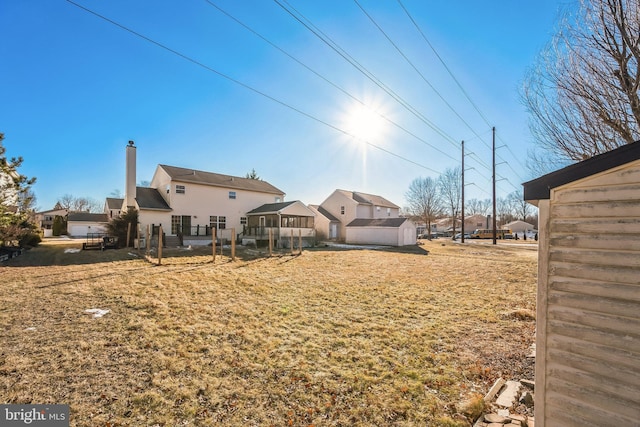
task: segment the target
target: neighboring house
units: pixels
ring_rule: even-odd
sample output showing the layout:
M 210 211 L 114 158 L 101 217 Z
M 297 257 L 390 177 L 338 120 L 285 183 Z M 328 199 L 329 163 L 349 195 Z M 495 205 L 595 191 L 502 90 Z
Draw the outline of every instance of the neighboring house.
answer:
M 56 216 L 66 217 L 68 214 L 68 210 L 63 208 L 57 209 L 55 208 L 47 211 L 37 212 L 35 215 L 36 224 L 43 230 L 51 230 L 53 227 L 54 220 Z M 44 237 L 50 237 L 49 235 Z M 49 233 L 44 232 L 48 235 Z
M 398 246 L 416 243 L 416 227 L 408 218 L 400 218 L 399 212 L 400 208 L 395 204 L 380 196 L 359 192 L 337 189 L 319 206 L 340 222 L 337 231 L 337 239 L 347 243 L 368 244 L 382 244 Z M 406 228 L 412 228 L 412 239 L 405 238 Z M 373 220 L 388 220 L 390 219 L 402 219 L 402 221 L 370 221 Z M 351 226 L 352 231 L 348 231 Z M 394 237 L 389 236 L 394 233 Z
M 480 214 L 476 214 L 474 215 L 468 216 L 465 218 L 464 225 L 465 233 L 470 233 L 477 229 L 486 229 L 494 227 L 492 224 L 488 224 L 488 217 Z M 461 231 L 458 225 L 457 232 Z
M 532 224 L 520 220 L 516 220 L 502 226 L 501 229 L 509 229 L 514 233 L 523 234 L 527 232 L 532 232 L 536 230 L 536 226 Z
M 164 233 L 168 236 L 184 236 L 186 240 L 193 240 L 195 236 L 204 238 L 203 242 L 209 243 L 212 228 L 216 228 L 219 237 L 231 238 L 230 229 L 234 227 L 238 235 L 247 223 L 247 212 L 265 204 L 282 202 L 286 193 L 265 181 L 196 170 L 166 165 L 158 165 L 149 187 L 135 187 L 135 168 L 136 148 L 131 141 L 127 147 L 125 196 L 122 206 L 122 211 L 131 205 L 138 210 L 142 234 L 146 232 L 148 226 L 156 227 L 162 225 Z
M 104 209 L 104 213 L 107 214 L 109 219 L 117 218 L 120 216 L 124 200 L 125 199 L 119 198 L 106 198 Z
M 297 247 L 299 238 L 303 238 L 303 246 L 313 246 L 315 242 L 314 220 L 316 215 L 314 211 L 299 201 L 285 202 L 266 204 L 247 212 L 247 224 L 243 229 L 243 240 L 250 240 L 260 244 L 268 242 L 270 230 L 274 244 L 278 247 L 289 247 L 292 236 Z
M 316 238 L 318 239 L 338 240 L 339 236 L 340 220 L 329 212 L 324 208 L 318 205 L 309 205 L 308 207 L 316 214 L 315 221 Z
M 535 421 L 536 427 L 574 425 L 589 426 L 638 425 L 640 418 L 640 192 L 640 142 L 635 142 L 570 166 L 524 184 L 524 199 L 539 207 L 539 246 L 536 343 Z
M 107 233 L 107 227 L 109 219 L 107 214 L 102 214 L 83 212 L 71 212 L 68 214 L 67 227 L 68 234 L 72 237 L 85 237 L 89 234 L 96 233 Z

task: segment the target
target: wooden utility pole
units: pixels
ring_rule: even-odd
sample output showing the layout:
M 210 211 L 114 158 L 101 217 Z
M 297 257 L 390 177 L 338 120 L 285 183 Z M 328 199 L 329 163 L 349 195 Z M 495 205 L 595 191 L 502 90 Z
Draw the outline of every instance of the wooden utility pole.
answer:
M 461 187 L 461 217 L 462 221 L 461 226 L 461 243 L 465 243 L 465 236 L 464 238 L 465 230 L 465 222 L 464 197 L 465 181 L 464 176 L 465 170 L 464 159 L 465 155 L 464 148 L 464 140 L 462 140 L 461 143 L 462 158 L 461 175 L 462 184 Z
M 492 129 L 493 138 L 492 136 L 492 176 L 493 198 L 493 215 L 492 219 L 493 235 L 493 244 L 496 245 L 497 243 L 497 233 L 496 229 L 497 225 L 496 216 L 496 171 L 495 150 L 496 150 L 495 145 L 495 126 Z

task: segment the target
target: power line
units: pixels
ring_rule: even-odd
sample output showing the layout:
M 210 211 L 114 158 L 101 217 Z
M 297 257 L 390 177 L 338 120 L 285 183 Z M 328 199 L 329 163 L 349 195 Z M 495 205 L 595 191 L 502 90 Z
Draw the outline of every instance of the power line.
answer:
M 405 161 L 440 175 L 440 172 L 426 166 L 365 140 L 323 120 L 316 117 L 272 96 L 238 80 L 178 51 L 148 37 L 117 22 L 106 17 L 71 0 L 65 0 L 69 3 L 117 27 L 161 48 L 187 61 L 204 69 L 228 80 L 242 87 L 266 98 L 278 104 L 337 131 L 343 134 L 356 139 L 372 147 Z
M 414 70 L 421 78 L 436 94 L 445 104 L 472 132 L 477 137 L 481 139 L 480 136 L 458 112 L 442 95 L 431 83 L 417 67 L 391 38 L 377 22 L 364 8 L 357 0 L 354 0 L 355 3 L 374 25 L 384 36 L 403 58 Z
M 241 26 L 274 48 L 330 85 L 345 95 L 357 102 L 361 105 L 366 107 L 366 103 L 313 69 L 256 31 L 232 15 L 210 0 L 204 0 L 210 5 Z M 453 160 L 457 160 L 453 156 L 411 132 L 403 126 L 392 120 L 385 115 L 375 111 L 375 114 L 389 123 L 395 126 L 414 138 L 444 155 Z
M 466 98 L 478 114 L 483 120 L 487 126 L 491 126 L 488 119 L 482 112 L 456 77 L 450 68 L 434 47 L 413 17 L 404 5 L 401 0 L 396 0 L 423 39 L 433 52 L 453 80 Z M 522 167 L 523 167 L 516 155 L 511 150 L 507 144 L 498 136 L 498 138 L 507 148 L 517 163 Z M 515 174 L 518 175 L 518 178 L 524 181 L 517 173 L 516 171 L 512 169 Z M 490 147 L 482 139 L 481 140 L 489 149 Z
M 441 129 L 417 110 L 374 75 L 330 38 L 313 24 L 310 20 L 284 0 L 288 7 L 278 0 L 273 1 L 297 21 L 345 60 L 371 81 L 424 123 L 440 135 L 457 149 L 457 144 L 454 138 Z

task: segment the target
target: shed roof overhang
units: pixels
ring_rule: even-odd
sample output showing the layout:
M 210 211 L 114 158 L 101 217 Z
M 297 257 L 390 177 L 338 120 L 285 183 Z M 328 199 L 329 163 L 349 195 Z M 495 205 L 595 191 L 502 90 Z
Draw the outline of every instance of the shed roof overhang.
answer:
M 640 159 L 640 141 L 621 146 L 611 151 L 601 154 L 571 165 L 522 184 L 524 189 L 524 200 L 536 205 L 539 200 L 550 199 L 550 194 L 552 189 L 608 170 Z

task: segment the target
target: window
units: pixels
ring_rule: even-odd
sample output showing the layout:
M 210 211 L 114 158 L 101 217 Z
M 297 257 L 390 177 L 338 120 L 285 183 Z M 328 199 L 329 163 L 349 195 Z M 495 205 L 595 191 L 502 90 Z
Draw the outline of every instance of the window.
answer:
M 247 225 L 247 217 L 241 217 L 240 220 L 240 224 L 243 225 Z
M 380 212 L 381 208 L 380 206 L 376 206 L 377 213 L 378 212 Z
M 275 197 L 275 203 L 280 203 L 282 201 L 280 197 Z
M 391 208 L 387 208 L 387 216 L 391 216 Z
M 210 216 L 210 226 L 211 228 L 215 228 L 221 230 L 226 228 L 226 217 L 224 216 Z
M 341 206 L 340 209 L 340 214 L 343 215 L 345 214 L 345 206 Z
M 186 189 L 184 185 L 176 185 L 176 194 L 184 194 L 186 193 Z
M 228 196 L 229 199 L 236 199 L 236 192 L 234 191 L 229 191 Z

